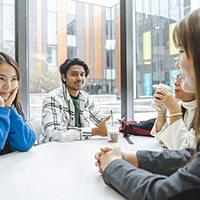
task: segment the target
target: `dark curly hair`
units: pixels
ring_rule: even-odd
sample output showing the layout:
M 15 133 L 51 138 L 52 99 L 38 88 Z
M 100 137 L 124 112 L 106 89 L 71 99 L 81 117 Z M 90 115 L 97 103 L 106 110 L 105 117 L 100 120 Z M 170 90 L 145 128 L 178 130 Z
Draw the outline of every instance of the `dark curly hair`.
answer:
M 66 74 L 69 69 L 72 65 L 78 65 L 83 66 L 83 67 L 85 71 L 85 76 L 87 77 L 89 75 L 90 71 L 87 65 L 84 61 L 79 58 L 73 57 L 75 58 L 70 58 L 66 59 L 64 63 L 60 65 L 60 70 L 61 76 L 63 73 L 66 77 Z M 64 82 L 63 79 L 62 82 Z

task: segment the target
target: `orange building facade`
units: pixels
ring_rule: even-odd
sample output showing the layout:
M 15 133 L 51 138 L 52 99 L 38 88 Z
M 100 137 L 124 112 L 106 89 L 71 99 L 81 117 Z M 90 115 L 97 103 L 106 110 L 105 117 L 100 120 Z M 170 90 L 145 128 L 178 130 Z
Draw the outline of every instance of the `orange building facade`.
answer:
M 78 57 L 84 60 L 90 68 L 90 75 L 85 85 L 84 90 L 90 94 L 112 94 L 116 93 L 120 95 L 121 88 L 120 79 L 121 75 L 120 58 L 120 8 L 119 4 L 112 7 L 108 7 L 90 4 L 76 1 L 60 0 L 56 0 L 52 2 L 45 0 L 35 0 L 30 1 L 29 10 L 30 20 L 29 25 L 32 32 L 30 36 L 29 47 L 34 50 L 30 52 L 29 62 L 33 69 L 39 73 L 43 71 L 49 71 L 55 73 L 59 73 L 59 66 L 69 57 Z M 36 57 L 31 53 L 33 52 L 37 52 Z M 32 26 L 36 27 L 35 32 Z

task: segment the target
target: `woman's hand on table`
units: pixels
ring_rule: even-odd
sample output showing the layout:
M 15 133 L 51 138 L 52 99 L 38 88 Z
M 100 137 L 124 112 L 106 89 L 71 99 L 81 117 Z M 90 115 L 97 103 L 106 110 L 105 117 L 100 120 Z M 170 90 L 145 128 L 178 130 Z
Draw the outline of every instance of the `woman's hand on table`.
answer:
M 106 167 L 109 163 L 116 159 L 122 159 L 134 166 L 137 167 L 138 167 L 138 161 L 137 154 L 132 152 L 130 153 L 122 152 L 119 146 L 117 147 L 113 148 L 115 149 L 109 147 L 101 148 L 100 147 L 101 152 L 97 152 L 95 155 L 96 162 L 95 163 L 96 166 L 99 167 L 99 173 L 102 173 Z M 111 154 L 107 155 L 105 155 L 109 153 Z
M 105 153 L 109 151 L 112 151 L 113 149 L 109 147 L 104 147 L 106 148 L 100 148 L 101 152 L 97 152 L 95 155 L 96 162 L 95 163 L 96 166 L 99 167 L 99 173 L 102 173 L 103 172 L 100 166 L 100 158 L 104 152 Z
M 101 152 L 97 152 L 95 155 L 96 162 L 95 164 L 98 168 L 99 166 L 99 172 L 102 173 L 107 166 L 113 161 L 116 159 L 122 159 L 122 153 L 119 146 L 114 147 L 113 149 L 109 147 L 99 149 L 101 150 Z

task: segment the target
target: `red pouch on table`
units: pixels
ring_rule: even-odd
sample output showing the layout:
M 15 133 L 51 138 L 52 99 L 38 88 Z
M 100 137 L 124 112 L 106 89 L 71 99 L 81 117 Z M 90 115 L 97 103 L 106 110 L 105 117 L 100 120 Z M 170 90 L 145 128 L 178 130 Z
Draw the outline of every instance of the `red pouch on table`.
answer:
M 156 120 L 156 118 L 154 118 L 144 121 L 138 121 L 140 122 L 134 121 L 127 121 L 129 122 L 122 121 L 122 127 L 120 131 L 120 132 L 124 134 L 124 136 L 129 143 L 132 144 L 129 142 L 133 142 L 128 138 L 130 135 L 136 135 L 149 136 L 153 137 L 150 133 Z

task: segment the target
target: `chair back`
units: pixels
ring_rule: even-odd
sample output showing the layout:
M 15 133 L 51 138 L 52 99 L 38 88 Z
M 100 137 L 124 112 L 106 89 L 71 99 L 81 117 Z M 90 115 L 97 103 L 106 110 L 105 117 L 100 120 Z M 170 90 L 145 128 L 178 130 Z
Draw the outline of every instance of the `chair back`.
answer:
M 42 122 L 41 118 L 31 118 L 27 120 L 28 125 L 31 127 L 35 134 L 37 142 L 39 145 L 39 141 L 40 135 L 42 131 Z

